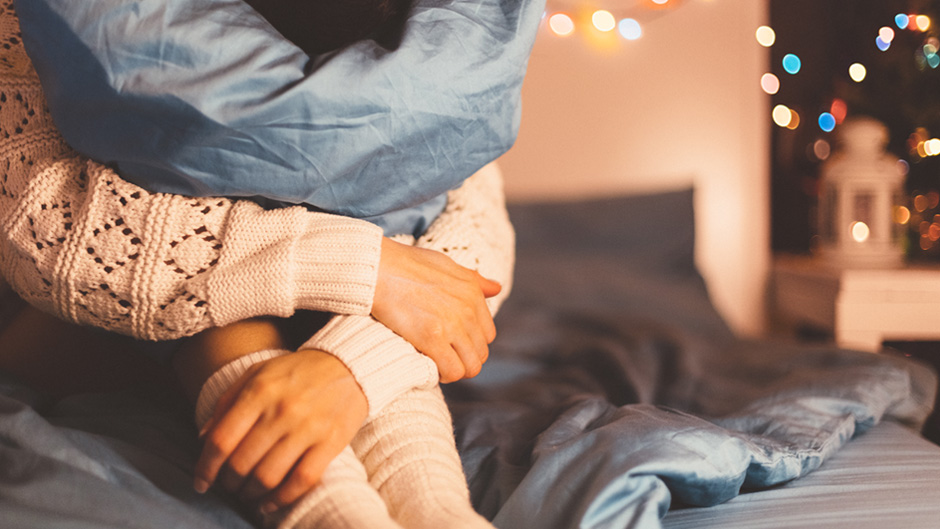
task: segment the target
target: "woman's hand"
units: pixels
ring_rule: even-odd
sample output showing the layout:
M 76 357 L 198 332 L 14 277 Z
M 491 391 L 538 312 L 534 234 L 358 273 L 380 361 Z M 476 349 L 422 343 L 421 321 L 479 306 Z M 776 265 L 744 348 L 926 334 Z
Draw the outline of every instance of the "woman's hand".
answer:
M 496 332 L 492 317 L 485 303 L 485 298 L 495 296 L 501 289 L 500 284 L 485 278 L 478 273 L 461 266 L 442 253 L 406 245 L 384 238 L 382 244 L 379 272 L 371 314 L 379 321 L 411 343 L 419 351 L 431 358 L 437 364 L 442 382 L 452 382 L 463 378 L 477 376 L 488 356 L 488 345 L 495 338 Z
M 317 350 L 303 350 L 254 365 L 220 398 L 213 415 L 200 434 L 206 441 L 195 471 L 195 488 L 203 492 L 217 480 L 224 488 L 248 501 L 259 501 L 262 511 L 267 513 L 292 503 L 315 486 L 329 463 L 348 445 L 367 417 L 368 405 L 364 394 L 346 367 L 332 355 Z

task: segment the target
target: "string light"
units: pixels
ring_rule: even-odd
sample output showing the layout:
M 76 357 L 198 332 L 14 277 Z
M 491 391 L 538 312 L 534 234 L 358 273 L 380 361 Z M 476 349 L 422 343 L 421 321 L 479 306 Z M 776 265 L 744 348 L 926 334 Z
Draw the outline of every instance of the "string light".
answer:
M 565 37 L 577 32 L 588 37 L 598 36 L 596 32 L 607 33 L 616 30 L 623 39 L 630 41 L 639 39 L 644 32 L 640 23 L 641 17 L 636 15 L 630 16 L 625 16 L 612 9 L 598 9 L 584 12 L 586 0 L 575 0 L 581 6 L 575 6 L 572 0 L 555 0 L 569 12 L 558 10 L 552 8 L 552 0 L 549 0 L 546 13 L 542 16 L 548 20 L 547 27 L 554 36 Z M 657 12 L 652 16 L 660 16 L 681 6 L 681 2 L 666 0 L 649 0 L 645 8 L 646 12 Z M 635 1 L 627 8 L 622 7 L 618 10 L 623 12 L 628 10 L 643 14 L 644 8 L 640 7 L 640 2 Z M 585 18 L 571 16 L 571 10 L 576 10 L 580 13 L 585 13 Z
M 914 21 L 917 29 L 922 32 L 926 32 L 929 28 L 931 24 L 931 21 L 929 17 L 925 15 L 917 15 Z
M 893 40 L 895 35 L 894 30 L 887 26 L 885 26 L 879 29 L 879 37 L 884 41 L 890 44 Z
M 779 90 L 780 86 L 780 82 L 776 75 L 772 73 L 765 73 L 761 78 L 760 84 L 763 91 L 769 95 L 775 95 Z
M 784 69 L 787 73 L 795 75 L 800 71 L 801 67 L 801 62 L 800 58 L 796 55 L 791 53 L 784 56 L 782 60 L 782 64 Z
M 638 40 L 642 35 L 642 29 L 638 21 L 632 18 L 625 18 L 620 21 L 618 25 L 618 31 L 626 40 Z
M 817 122 L 821 130 L 825 132 L 830 132 L 835 129 L 836 123 L 836 119 L 830 112 L 824 112 L 819 115 Z
M 779 104 L 774 107 L 772 112 L 772 116 L 774 123 L 781 127 L 788 127 L 792 118 L 792 111 L 785 105 Z
M 549 19 L 549 27 L 556 35 L 564 37 L 573 33 L 575 28 L 573 20 L 567 14 L 561 13 L 555 13 Z
M 867 74 L 867 70 L 865 66 L 860 63 L 853 63 L 849 68 L 849 75 L 852 80 L 857 83 L 862 82 L 865 78 Z
M 598 10 L 593 13 L 592 18 L 592 22 L 595 28 L 603 32 L 609 32 L 616 28 L 617 22 L 613 14 L 605 10 Z
M 897 27 L 902 30 L 907 29 L 909 25 L 909 19 L 908 15 L 904 14 L 897 14 L 894 19 Z
M 767 26 L 760 26 L 756 31 L 755 35 L 758 42 L 761 46 L 766 47 L 771 47 L 775 42 L 776 36 L 774 31 L 771 27 Z

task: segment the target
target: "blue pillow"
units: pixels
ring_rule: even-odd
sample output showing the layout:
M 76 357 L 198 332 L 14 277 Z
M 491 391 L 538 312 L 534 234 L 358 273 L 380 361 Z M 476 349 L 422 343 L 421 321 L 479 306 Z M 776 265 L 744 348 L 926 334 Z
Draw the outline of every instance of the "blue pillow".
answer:
M 512 146 L 520 120 L 520 89 L 544 0 L 418 0 L 409 15 L 400 47 L 391 51 L 367 40 L 336 52 L 310 58 L 282 36 L 242 0 L 19 0 L 15 2 L 25 45 L 41 79 L 54 120 L 66 140 L 79 152 L 114 167 L 123 177 L 149 190 L 199 196 L 263 197 L 277 202 L 305 203 L 317 209 L 373 220 L 391 233 L 409 232 L 441 210 L 444 193 Z

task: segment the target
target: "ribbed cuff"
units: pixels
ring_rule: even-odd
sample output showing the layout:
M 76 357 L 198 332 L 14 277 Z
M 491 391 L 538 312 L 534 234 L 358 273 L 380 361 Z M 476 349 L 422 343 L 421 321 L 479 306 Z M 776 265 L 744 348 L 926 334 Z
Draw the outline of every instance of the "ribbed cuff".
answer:
M 256 352 L 238 358 L 228 363 L 215 372 L 203 385 L 196 402 L 195 417 L 197 427 L 201 429 L 212 416 L 216 405 L 219 399 L 228 389 L 237 380 L 253 365 L 290 353 L 289 351 L 273 349 Z
M 372 224 L 361 222 L 323 222 L 321 218 L 312 227 L 310 236 L 299 239 L 292 258 L 296 308 L 343 314 L 369 315 L 371 311 L 378 273 L 381 251 L 382 229 Z
M 321 350 L 333 355 L 345 364 L 361 387 L 368 401 L 370 418 L 375 416 L 389 403 L 403 393 L 414 388 L 431 387 L 439 381 L 438 369 L 431 359 L 420 353 L 407 341 L 380 323 L 368 316 L 337 316 L 300 348 Z

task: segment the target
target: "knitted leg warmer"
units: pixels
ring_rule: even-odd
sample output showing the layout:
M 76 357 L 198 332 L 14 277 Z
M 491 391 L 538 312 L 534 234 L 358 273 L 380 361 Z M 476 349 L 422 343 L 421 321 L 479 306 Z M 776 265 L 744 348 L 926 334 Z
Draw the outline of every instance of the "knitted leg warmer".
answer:
M 369 483 L 365 469 L 350 447 L 346 447 L 327 467 L 319 485 L 292 505 L 277 512 L 264 516 L 264 526 L 282 529 L 402 529 L 390 516 L 383 500 Z M 269 350 L 250 354 L 225 365 L 204 384 L 198 398 L 196 408 L 196 421 L 199 429 L 211 418 L 213 409 L 221 395 L 253 364 L 290 353 L 282 350 Z
M 393 518 L 407 529 L 494 529 L 487 520 L 475 512 L 470 502 L 467 484 L 456 448 L 451 417 L 438 386 L 431 389 L 418 389 L 407 392 L 387 406 L 360 430 L 350 445 L 364 465 L 371 483 L 384 499 Z

